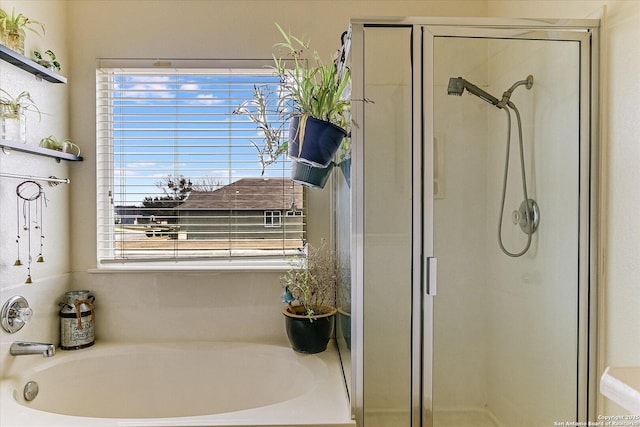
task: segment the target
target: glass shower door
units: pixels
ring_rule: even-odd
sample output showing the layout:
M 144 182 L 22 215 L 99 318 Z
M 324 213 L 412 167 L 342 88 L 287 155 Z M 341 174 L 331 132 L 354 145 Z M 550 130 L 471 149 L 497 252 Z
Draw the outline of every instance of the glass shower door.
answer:
M 590 66 L 586 58 L 588 33 L 573 33 L 559 40 L 542 33 L 502 37 L 494 29 L 488 37 L 434 36 L 427 31 L 425 57 L 433 56 L 433 69 L 425 66 L 426 82 L 433 78 L 432 108 L 434 133 L 425 132 L 433 146 L 425 146 L 425 160 L 433 166 L 433 219 L 426 218 L 425 235 L 433 236 L 433 251 L 438 260 L 437 295 L 433 298 L 432 329 L 432 406 L 434 427 L 499 427 L 552 426 L 556 422 L 586 420 L 587 405 L 586 391 L 589 264 L 589 119 L 588 96 Z M 529 236 L 525 210 L 519 210 L 524 200 L 523 177 L 528 198 L 537 202 L 539 219 L 537 230 Z M 519 85 L 508 98 L 514 108 L 500 108 L 494 105 L 513 84 L 532 76 L 533 86 Z M 516 108 L 521 120 L 522 156 Z
M 545 21 L 478 19 L 397 18 L 352 21 L 352 95 L 351 270 L 353 321 L 351 402 L 357 424 L 366 427 L 552 427 L 555 422 L 586 421 L 595 409 L 594 335 L 595 292 L 589 288 L 597 275 L 597 228 L 594 217 L 597 204 L 597 99 L 597 21 Z M 525 198 L 536 200 L 537 229 L 531 236 L 524 231 L 532 228 Z

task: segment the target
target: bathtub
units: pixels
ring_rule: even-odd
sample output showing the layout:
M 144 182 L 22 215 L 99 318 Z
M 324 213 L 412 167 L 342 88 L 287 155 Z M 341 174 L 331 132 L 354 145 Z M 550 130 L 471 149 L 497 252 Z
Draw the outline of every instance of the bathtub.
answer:
M 350 418 L 350 410 L 338 357 L 335 347 L 316 355 L 303 355 L 293 352 L 289 347 L 261 344 L 204 342 L 186 343 L 120 344 L 98 342 L 95 346 L 79 351 L 58 351 L 54 357 L 35 359 L 34 367 L 0 381 L 0 427 L 64 427 L 139 426 L 356 426 Z M 28 381 L 38 382 L 39 394 L 31 401 L 25 401 L 23 390 Z

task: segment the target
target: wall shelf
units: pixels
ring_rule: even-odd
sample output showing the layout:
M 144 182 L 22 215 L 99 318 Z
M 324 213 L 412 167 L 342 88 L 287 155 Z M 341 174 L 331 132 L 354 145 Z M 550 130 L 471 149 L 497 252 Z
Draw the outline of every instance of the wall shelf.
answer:
M 36 76 L 53 83 L 67 83 L 67 78 L 51 70 L 44 67 L 32 60 L 0 44 L 0 59 L 10 63 Z
M 7 149 L 43 156 L 54 158 L 59 162 L 60 160 L 73 161 L 83 161 L 82 156 L 76 156 L 72 154 L 50 149 L 32 146 L 26 144 L 5 140 L 0 140 L 0 146 L 4 152 Z

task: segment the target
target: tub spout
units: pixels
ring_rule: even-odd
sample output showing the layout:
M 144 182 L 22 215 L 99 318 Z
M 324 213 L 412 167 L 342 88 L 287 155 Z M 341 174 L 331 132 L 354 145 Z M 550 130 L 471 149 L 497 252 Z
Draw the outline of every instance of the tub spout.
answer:
M 10 350 L 10 354 L 14 356 L 28 355 L 41 354 L 45 357 L 50 357 L 54 356 L 55 352 L 55 345 L 47 343 L 25 342 L 17 341 L 11 344 Z

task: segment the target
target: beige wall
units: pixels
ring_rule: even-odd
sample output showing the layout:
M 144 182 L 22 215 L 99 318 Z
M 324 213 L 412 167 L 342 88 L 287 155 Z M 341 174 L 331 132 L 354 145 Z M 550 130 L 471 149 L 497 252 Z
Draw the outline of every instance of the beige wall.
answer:
M 598 18 L 600 13 L 604 13 L 605 30 L 603 34 L 602 77 L 601 86 L 603 98 L 601 107 L 604 119 L 602 141 L 604 152 L 603 164 L 605 185 L 603 189 L 604 214 L 603 225 L 606 232 L 603 243 L 603 273 L 604 281 L 600 283 L 601 306 L 599 343 L 602 368 L 609 365 L 620 366 L 640 366 L 640 290 L 638 279 L 640 267 L 640 223 L 633 213 L 640 209 L 640 193 L 636 190 L 640 179 L 640 145 L 637 140 L 640 133 L 640 109 L 638 105 L 637 95 L 640 91 L 640 43 L 640 1 L 554 1 L 552 7 L 548 1 L 488 1 L 488 12 L 490 16 L 580 18 L 591 17 Z M 600 413 L 619 414 L 625 412 L 609 401 L 605 401 L 605 405 Z
M 16 186 L 22 181 L 17 179 L 0 178 L 0 305 L 12 295 L 24 295 L 35 311 L 31 324 L 12 336 L 0 330 L 0 367 L 4 370 L 11 367 L 13 363 L 6 363 L 10 343 L 16 340 L 46 341 L 57 337 L 56 309 L 59 298 L 68 286 L 70 266 L 70 213 L 69 209 L 70 185 L 60 185 L 53 187 L 43 184 L 47 202 L 42 215 L 42 230 L 45 237 L 43 254 L 45 263 L 32 263 L 32 285 L 26 285 L 28 252 L 26 245 L 26 234 L 21 237 L 21 250 L 19 256 L 16 245 L 16 228 L 18 219 L 16 201 Z M 61 140 L 69 136 L 68 86 L 37 80 L 33 75 L 6 62 L 0 60 L 0 87 L 14 96 L 23 91 L 28 91 L 42 113 L 40 121 L 36 113 L 27 113 L 27 145 L 37 146 L 42 138 L 52 134 Z M 60 2 L 48 1 L 5 1 L 0 1 L 0 7 L 9 12 L 15 7 L 16 12 L 45 24 L 45 34 L 43 38 L 28 31 L 25 43 L 25 56 L 31 57 L 32 50 L 36 49 L 42 52 L 49 49 L 54 51 L 62 65 L 62 75 L 69 75 L 70 63 L 66 35 L 67 22 L 66 5 Z M 0 171 L 4 173 L 21 174 L 46 177 L 53 175 L 63 178 L 71 176 L 74 165 L 64 162 L 56 163 L 55 159 L 17 152 L 0 153 Z M 32 256 L 34 262 L 39 251 L 39 234 L 32 223 Z M 24 265 L 17 267 L 13 265 L 18 256 Z

